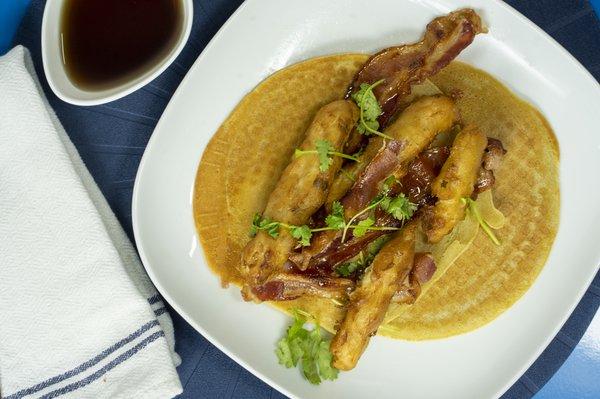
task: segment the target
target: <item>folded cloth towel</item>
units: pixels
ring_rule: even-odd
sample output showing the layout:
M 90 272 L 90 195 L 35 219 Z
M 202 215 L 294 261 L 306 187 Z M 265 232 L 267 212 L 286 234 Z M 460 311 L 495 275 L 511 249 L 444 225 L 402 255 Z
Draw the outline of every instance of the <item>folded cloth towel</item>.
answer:
M 181 385 L 175 368 L 180 359 L 174 352 L 173 326 L 161 299 L 148 279 L 131 244 L 46 100 L 34 70 L 28 51 L 22 47 L 17 47 L 0 59 L 0 389 L 2 398 L 40 397 L 115 398 L 170 398 L 182 392 Z

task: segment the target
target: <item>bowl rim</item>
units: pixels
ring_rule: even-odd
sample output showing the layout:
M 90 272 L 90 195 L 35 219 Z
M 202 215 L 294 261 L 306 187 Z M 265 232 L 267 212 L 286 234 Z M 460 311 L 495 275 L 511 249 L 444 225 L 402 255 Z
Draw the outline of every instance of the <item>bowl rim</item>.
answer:
M 41 49 L 44 74 L 51 89 L 56 96 L 67 103 L 83 106 L 90 106 L 104 104 L 121 98 L 141 88 L 153 80 L 168 68 L 182 51 L 190 36 L 193 20 L 193 0 L 181 0 L 183 7 L 183 28 L 171 50 L 169 55 L 144 72 L 134 76 L 118 86 L 107 90 L 97 91 L 86 90 L 73 85 L 78 93 L 85 94 L 86 98 L 75 96 L 67 93 L 62 85 L 55 81 L 53 72 L 57 68 L 52 66 L 51 60 L 53 56 L 48 44 L 50 32 L 49 31 L 53 24 L 59 24 L 59 20 L 51 19 L 49 15 L 51 10 L 61 7 L 66 0 L 48 0 L 44 7 L 41 31 Z M 64 71 L 64 66 L 61 62 L 60 68 Z

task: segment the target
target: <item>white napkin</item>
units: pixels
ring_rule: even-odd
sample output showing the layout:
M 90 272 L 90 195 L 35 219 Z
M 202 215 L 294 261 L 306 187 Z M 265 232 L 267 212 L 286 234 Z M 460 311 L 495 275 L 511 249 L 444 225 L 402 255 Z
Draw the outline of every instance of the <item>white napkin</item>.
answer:
M 172 323 L 159 296 L 146 275 L 131 244 L 46 100 L 36 76 L 28 51 L 22 47 L 17 47 L 0 59 L 0 394 L 5 398 L 37 397 L 116 398 L 170 398 L 182 392 L 175 366 L 180 360 L 175 353 Z

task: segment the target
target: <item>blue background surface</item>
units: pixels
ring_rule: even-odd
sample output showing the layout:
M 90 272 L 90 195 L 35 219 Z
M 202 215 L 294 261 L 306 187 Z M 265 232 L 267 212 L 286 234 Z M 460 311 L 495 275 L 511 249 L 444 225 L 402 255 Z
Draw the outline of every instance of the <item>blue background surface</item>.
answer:
M 0 55 L 13 44 L 21 43 L 30 49 L 39 75 L 50 102 L 117 216 L 131 238 L 131 196 L 136 171 L 145 147 L 157 121 L 177 86 L 202 49 L 241 2 L 240 0 L 196 0 L 193 29 L 189 42 L 174 64 L 150 84 L 125 98 L 108 104 L 92 107 L 77 107 L 60 101 L 49 89 L 43 75 L 40 51 L 40 31 L 44 1 L 34 0 L 27 9 L 29 0 L 0 0 Z M 600 275 L 597 275 L 592 285 L 570 318 L 554 340 L 520 380 L 505 394 L 503 398 L 528 398 L 536 394 L 535 398 L 600 398 L 600 315 L 594 316 L 600 304 Z M 207 341 L 187 324 L 179 315 L 171 311 L 175 325 L 177 349 L 184 361 L 178 369 L 184 389 L 183 398 L 281 398 L 280 394 L 243 369 Z M 537 24 L 565 47 L 598 79 L 600 78 L 600 23 L 592 8 L 600 9 L 600 0 L 587 1 L 581 0 L 508 0 L 510 4 Z M 18 26 L 18 32 L 13 42 L 13 35 Z

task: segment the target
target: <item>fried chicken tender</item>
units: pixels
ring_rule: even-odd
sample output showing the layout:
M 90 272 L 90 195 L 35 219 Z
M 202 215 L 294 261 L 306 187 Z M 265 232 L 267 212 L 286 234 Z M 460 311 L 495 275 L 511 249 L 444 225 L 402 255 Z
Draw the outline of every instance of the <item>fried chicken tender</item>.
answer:
M 487 145 L 487 137 L 474 125 L 467 125 L 462 131 L 458 133 L 451 148 L 449 157 L 442 167 L 441 171 L 432 184 L 432 195 L 438 198 L 434 206 L 426 210 L 423 217 L 422 226 L 429 242 L 436 243 L 452 230 L 457 223 L 463 219 L 466 205 L 462 199 L 466 197 L 470 197 L 473 192 L 475 183 L 481 164 L 484 151 Z
M 366 271 L 355 291 L 351 293 L 347 312 L 331 343 L 331 351 L 333 355 L 333 366 L 341 370 L 349 370 L 354 368 L 363 352 L 367 346 L 371 336 L 375 335 L 384 317 L 392 298 L 412 268 L 414 256 L 416 221 L 412 221 L 396 234 L 380 251 L 376 256 L 372 264 Z
M 311 215 L 323 205 L 332 182 L 341 166 L 342 160 L 338 157 L 334 157 L 328 169 L 324 172 L 320 168 L 319 158 L 315 153 L 293 158 L 283 172 L 268 200 L 263 217 L 292 225 L 304 225 Z M 287 230 L 280 229 L 278 238 L 273 238 L 262 230 L 249 242 L 242 253 L 241 270 L 247 285 L 243 290 L 244 297 L 248 299 L 253 298 L 250 288 L 265 281 L 271 273 L 280 270 L 296 243 Z M 300 147 L 303 150 L 315 150 L 318 141 L 326 140 L 336 149 L 342 149 L 359 116 L 359 109 L 352 101 L 338 100 L 323 106 L 316 114 Z

